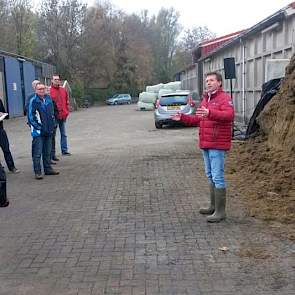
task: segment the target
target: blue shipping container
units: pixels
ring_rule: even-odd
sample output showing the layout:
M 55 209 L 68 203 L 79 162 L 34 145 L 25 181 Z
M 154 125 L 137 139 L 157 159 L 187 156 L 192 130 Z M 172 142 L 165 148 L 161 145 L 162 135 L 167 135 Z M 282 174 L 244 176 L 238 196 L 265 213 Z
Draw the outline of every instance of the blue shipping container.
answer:
M 22 86 L 21 81 L 21 77 L 19 61 L 16 59 L 12 57 L 4 56 L 5 64 L 6 87 L 7 96 L 8 110 L 10 117 L 23 116 L 24 112 L 23 103 Z

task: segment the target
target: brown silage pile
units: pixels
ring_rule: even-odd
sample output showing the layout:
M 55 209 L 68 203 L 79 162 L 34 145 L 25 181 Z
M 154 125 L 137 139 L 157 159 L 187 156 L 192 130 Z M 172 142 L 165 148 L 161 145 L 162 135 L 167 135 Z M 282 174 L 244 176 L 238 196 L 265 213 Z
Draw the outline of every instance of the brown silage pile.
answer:
M 240 198 L 244 201 L 245 205 L 248 209 L 249 215 L 268 221 L 277 221 L 289 226 L 287 228 L 289 238 L 295 239 L 294 226 L 295 228 L 295 54 L 286 69 L 286 75 L 279 91 L 266 106 L 259 116 L 258 121 L 260 128 L 260 135 L 243 143 L 239 142 L 233 143 L 233 148 L 229 155 L 227 165 L 227 177 L 232 188 L 237 191 Z

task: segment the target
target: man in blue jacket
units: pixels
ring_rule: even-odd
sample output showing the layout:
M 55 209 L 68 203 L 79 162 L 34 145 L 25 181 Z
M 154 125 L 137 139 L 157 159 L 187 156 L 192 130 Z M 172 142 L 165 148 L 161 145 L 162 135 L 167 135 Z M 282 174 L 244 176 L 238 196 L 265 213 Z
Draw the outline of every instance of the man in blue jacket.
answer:
M 41 83 L 36 85 L 36 94 L 31 99 L 29 105 L 28 115 L 28 119 L 31 129 L 31 134 L 33 138 L 32 143 L 32 154 L 33 166 L 35 174 L 35 178 L 39 180 L 43 178 L 41 170 L 41 156 L 42 156 L 44 175 L 56 175 L 60 173 L 54 170 L 51 166 L 51 153 L 52 137 L 55 125 L 54 112 L 53 104 L 51 98 L 47 95 L 45 95 L 45 85 Z

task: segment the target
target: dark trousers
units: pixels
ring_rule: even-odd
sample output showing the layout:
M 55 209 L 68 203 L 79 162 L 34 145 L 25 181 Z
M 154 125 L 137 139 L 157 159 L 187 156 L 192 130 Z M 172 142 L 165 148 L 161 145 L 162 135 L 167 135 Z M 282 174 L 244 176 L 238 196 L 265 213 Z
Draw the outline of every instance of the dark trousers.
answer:
M 60 143 L 62 155 L 63 154 L 67 152 L 68 152 L 68 147 L 67 140 L 66 129 L 65 124 L 66 126 L 66 120 L 57 120 L 58 125 L 55 129 L 52 138 L 52 149 L 51 158 L 55 157 L 56 149 L 56 135 L 57 127 L 59 127 L 60 135 Z
M 41 156 L 42 158 L 43 164 L 43 168 L 45 173 L 51 170 L 52 170 L 51 163 L 50 165 L 51 159 L 51 154 L 52 136 L 37 136 L 39 137 L 34 137 L 32 141 L 32 153 L 33 167 L 35 174 L 41 174 Z
M 56 137 L 57 125 L 54 129 L 52 137 L 52 142 L 51 155 L 51 159 L 55 158 L 56 156 Z
M 4 156 L 7 166 L 10 171 L 14 169 L 15 167 L 12 155 L 10 151 L 9 143 L 6 131 L 2 128 L 0 128 L 0 145 L 3 152 Z
M 0 206 L 5 204 L 7 202 L 7 198 L 6 181 L 6 175 L 3 167 L 0 162 Z

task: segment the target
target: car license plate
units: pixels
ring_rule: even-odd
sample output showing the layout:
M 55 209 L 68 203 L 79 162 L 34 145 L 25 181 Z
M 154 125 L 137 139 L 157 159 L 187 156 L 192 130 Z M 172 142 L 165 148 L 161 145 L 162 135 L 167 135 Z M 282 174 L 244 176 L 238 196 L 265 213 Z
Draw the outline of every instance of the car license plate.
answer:
M 180 110 L 180 106 L 167 106 L 167 110 Z

